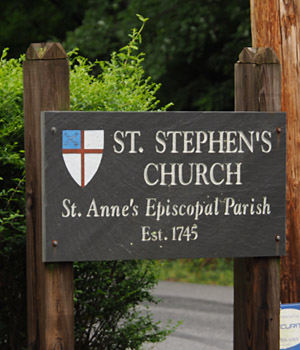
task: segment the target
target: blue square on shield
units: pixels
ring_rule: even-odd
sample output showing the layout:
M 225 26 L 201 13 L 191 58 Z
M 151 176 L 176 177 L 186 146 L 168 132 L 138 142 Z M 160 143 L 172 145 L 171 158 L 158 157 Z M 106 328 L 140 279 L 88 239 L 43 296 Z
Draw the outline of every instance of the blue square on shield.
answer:
M 81 134 L 80 130 L 63 130 L 63 137 L 62 148 L 65 149 L 80 149 L 81 147 Z

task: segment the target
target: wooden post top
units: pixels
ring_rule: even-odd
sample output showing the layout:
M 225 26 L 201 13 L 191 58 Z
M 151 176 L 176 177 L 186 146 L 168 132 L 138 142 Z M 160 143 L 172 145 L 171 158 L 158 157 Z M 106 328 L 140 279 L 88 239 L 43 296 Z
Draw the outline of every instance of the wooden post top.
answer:
M 62 59 L 66 59 L 67 55 L 63 47 L 60 43 L 31 43 L 26 53 L 26 59 L 29 60 L 45 60 Z
M 260 64 L 278 64 L 280 63 L 278 58 L 275 52 L 272 48 L 257 48 L 247 47 L 242 50 L 239 56 L 239 60 L 238 63 L 255 64 L 259 65 Z

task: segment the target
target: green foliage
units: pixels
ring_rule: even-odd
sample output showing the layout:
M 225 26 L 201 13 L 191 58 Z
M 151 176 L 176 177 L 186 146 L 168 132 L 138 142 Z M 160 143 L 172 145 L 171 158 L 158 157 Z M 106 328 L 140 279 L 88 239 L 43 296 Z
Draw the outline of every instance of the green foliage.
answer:
M 138 52 L 138 44 L 141 40 L 141 31 L 147 19 L 140 16 L 140 18 L 143 23 L 140 30 L 133 29 L 130 42 L 118 52 L 113 52 L 109 61 L 96 61 L 93 63 L 82 57 L 77 54 L 78 50 L 74 50 L 70 53 L 71 75 L 70 79 L 71 89 L 71 109 L 81 111 L 79 110 L 132 111 L 150 111 L 157 110 L 159 102 L 155 96 L 161 84 L 152 82 L 150 77 L 146 78 L 142 64 L 144 58 L 144 54 Z M 102 71 L 97 77 L 90 74 L 94 71 Z M 172 105 L 169 104 L 160 108 L 164 111 Z
M 78 0 L 62 0 L 58 1 L 48 0 L 0 0 L 0 50 L 6 47 L 10 47 L 9 54 L 10 57 L 17 57 L 27 49 L 30 43 L 35 42 L 45 42 L 49 40 L 64 41 L 66 31 L 72 30 L 81 24 L 83 15 L 88 5 L 86 1 Z
M 0 146 L 0 267 L 0 347 L 4 348 L 10 336 L 12 349 L 21 349 L 20 341 L 25 335 L 26 310 L 25 295 L 25 279 L 26 273 L 25 250 L 25 211 L 24 188 L 24 161 L 22 104 L 23 104 L 22 70 L 21 59 L 6 60 L 7 50 L 4 50 L 0 61 L 0 127 L 1 131 Z M 19 328 L 20 323 L 23 327 Z
M 114 349 L 139 349 L 144 342 L 157 342 L 163 340 L 171 330 L 163 330 L 158 323 L 154 323 L 149 312 L 136 308 L 139 303 L 157 303 L 156 299 L 148 291 L 156 284 L 155 263 L 151 261 L 135 261 L 119 262 L 112 262 L 75 264 L 75 281 L 76 289 L 75 294 L 76 300 L 75 304 L 76 336 L 77 349 L 83 350 Z
M 249 2 L 242 0 L 231 0 L 225 2 L 221 0 L 203 0 L 199 1 L 187 0 L 183 2 L 179 0 L 166 0 L 162 1 L 152 0 L 143 1 L 139 0 L 132 0 L 125 2 L 121 0 L 88 0 L 88 5 L 81 25 L 74 30 L 67 33 L 66 47 L 78 46 L 84 55 L 93 59 L 106 57 L 108 53 L 127 42 L 126 34 L 132 25 L 132 19 L 136 13 L 141 13 L 150 18 L 151 26 L 147 26 L 143 34 L 142 50 L 147 53 L 147 59 L 144 63 L 146 74 L 152 76 L 154 80 L 162 82 L 162 87 L 158 93 L 159 98 L 163 101 L 173 100 L 177 110 L 233 110 L 233 68 L 243 47 L 251 45 L 250 30 L 250 9 Z
M 156 94 L 163 104 L 173 100 L 177 110 L 233 110 L 233 67 L 242 48 L 251 45 L 250 28 L 250 8 L 249 1 L 239 0 L 203 0 L 199 1 L 191 0 L 182 1 L 178 0 L 131 0 L 127 1 L 119 0 L 63 0 L 59 1 L 47 0 L 1 0 L 0 5 L 0 49 L 9 45 L 11 56 L 15 57 L 26 50 L 30 42 L 43 42 L 51 40 L 65 41 L 64 47 L 69 50 L 79 46 L 81 54 L 92 60 L 108 60 L 111 53 L 128 42 L 127 34 L 133 25 L 135 14 L 140 13 L 150 18 L 151 26 L 147 26 L 143 32 L 142 51 L 147 53 L 147 60 L 143 63 L 146 75 L 162 83 L 162 87 Z
M 226 286 L 233 285 L 233 259 L 229 258 L 224 259 L 208 258 L 210 259 L 201 258 L 199 259 L 189 259 L 167 260 L 162 262 L 160 269 L 160 278 L 163 280 L 168 280 L 184 282 L 206 284 L 224 285 Z
M 0 164 L 1 168 L 0 217 L 0 349 L 20 350 L 26 347 L 26 290 L 25 227 L 23 118 L 22 59 L 7 59 L 5 49 L 0 60 L 0 123 L 1 131 Z M 152 262 L 132 261 L 123 262 L 92 262 L 75 264 L 75 303 L 76 349 L 81 350 L 90 349 L 140 349 L 144 341 L 155 342 L 162 340 L 172 330 L 168 325 L 164 328 L 153 322 L 151 313 L 143 311 L 138 307 L 141 302 L 156 302 L 150 292 L 158 278 Z M 137 51 L 140 31 L 134 30 L 127 48 L 112 54 L 110 61 L 92 63 L 77 54 L 76 50 L 71 53 L 71 110 L 127 110 L 157 110 L 159 101 L 154 97 L 160 85 L 151 82 L 149 78 L 144 78 L 144 72 L 141 63 L 144 57 Z M 91 74 L 96 65 L 102 69 L 98 77 Z M 141 17 L 143 24 L 146 20 Z

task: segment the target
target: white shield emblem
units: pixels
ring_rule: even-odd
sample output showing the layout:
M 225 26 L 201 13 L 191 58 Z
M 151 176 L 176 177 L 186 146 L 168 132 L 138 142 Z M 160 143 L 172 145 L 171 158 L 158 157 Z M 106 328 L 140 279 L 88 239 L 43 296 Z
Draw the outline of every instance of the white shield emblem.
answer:
M 62 139 L 62 153 L 65 164 L 71 176 L 79 186 L 84 187 L 92 180 L 100 165 L 103 153 L 104 145 L 104 130 L 63 130 Z

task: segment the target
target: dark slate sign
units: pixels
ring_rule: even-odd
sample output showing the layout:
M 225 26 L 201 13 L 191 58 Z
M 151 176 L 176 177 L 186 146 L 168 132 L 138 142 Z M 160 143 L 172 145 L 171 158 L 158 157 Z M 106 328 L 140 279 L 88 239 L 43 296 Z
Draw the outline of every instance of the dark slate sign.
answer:
M 42 114 L 43 166 L 43 258 L 45 262 L 98 260 L 217 257 L 276 256 L 285 255 L 285 180 L 286 126 L 284 113 L 230 112 L 46 112 Z

